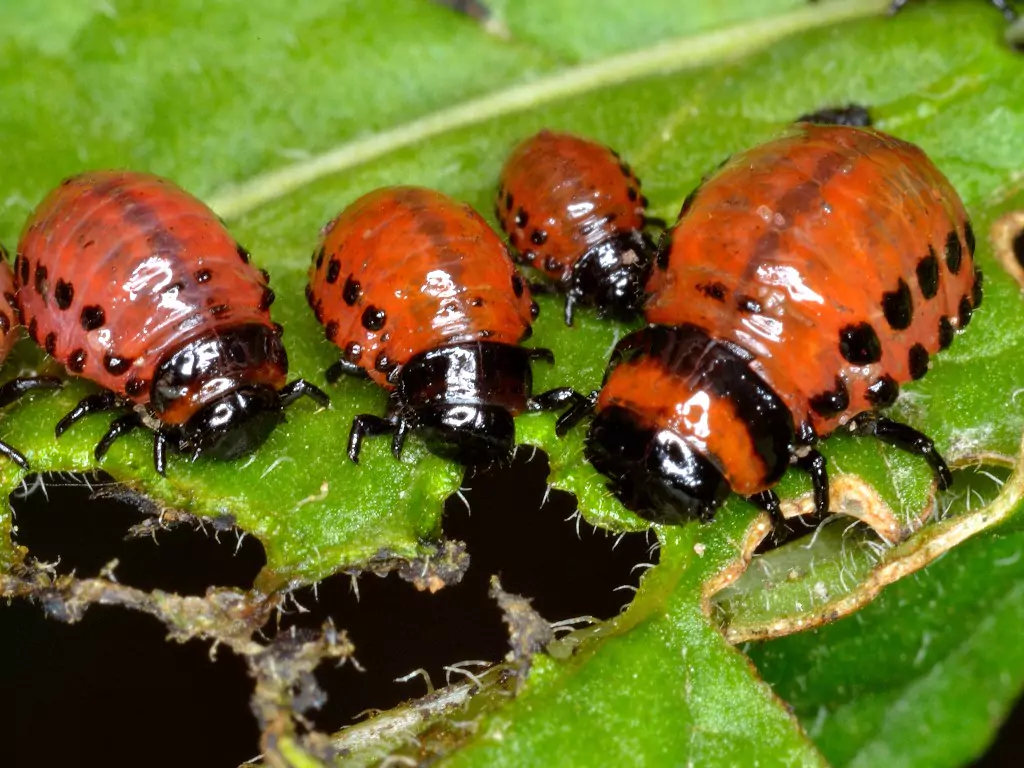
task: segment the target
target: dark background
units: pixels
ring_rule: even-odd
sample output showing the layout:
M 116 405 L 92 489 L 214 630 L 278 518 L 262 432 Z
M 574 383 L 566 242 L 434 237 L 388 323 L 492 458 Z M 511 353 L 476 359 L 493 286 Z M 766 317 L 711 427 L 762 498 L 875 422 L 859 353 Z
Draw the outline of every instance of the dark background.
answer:
M 472 561 L 463 582 L 434 594 L 422 593 L 397 577 L 361 576 L 356 599 L 349 576 L 336 576 L 294 595 L 307 613 L 292 610 L 280 624 L 319 627 L 328 615 L 353 639 L 362 673 L 351 664 L 321 668 L 317 674 L 329 702 L 313 719 L 320 730 L 335 731 L 369 708 L 386 708 L 426 692 L 424 680 L 393 681 L 419 667 L 425 668 L 438 688 L 445 683 L 444 665 L 469 659 L 496 660 L 507 652 L 507 635 L 499 610 L 487 594 L 490 575 L 498 573 L 506 590 L 535 598 L 532 605 L 550 621 L 585 615 L 610 618 L 631 598 L 631 592 L 614 588 L 639 582 L 637 563 L 657 561 L 644 534 L 627 535 L 613 550 L 615 538 L 581 523 L 578 538 L 573 498 L 553 491 L 544 504 L 546 462 L 539 453 L 536 459 L 472 477 L 466 495 L 472 515 L 458 498 L 448 502 L 444 528 L 449 537 L 467 542 Z M 258 728 L 248 706 L 252 688 L 244 662 L 223 648 L 211 664 L 208 642 L 168 643 L 164 626 L 149 616 L 116 607 L 93 606 L 75 626 L 46 619 L 38 606 L 19 601 L 0 605 L 0 704 L 14 710 L 2 715 L 3 751 L 20 768 L 86 764 L 232 768 L 258 754 Z M 58 571 L 93 575 L 116 556 L 118 580 L 142 588 L 201 595 L 209 585 L 248 587 L 264 561 L 261 545 L 251 536 L 239 541 L 233 532 L 206 535 L 184 527 L 149 538 L 124 541 L 125 531 L 141 519 L 137 508 L 111 500 L 89 501 L 90 490 L 74 479 L 51 476 L 42 489 L 14 501 L 19 540 L 43 561 L 59 562 Z M 1024 725 L 1024 707 L 1019 704 L 988 754 L 976 766 L 1021 766 L 1018 734 Z

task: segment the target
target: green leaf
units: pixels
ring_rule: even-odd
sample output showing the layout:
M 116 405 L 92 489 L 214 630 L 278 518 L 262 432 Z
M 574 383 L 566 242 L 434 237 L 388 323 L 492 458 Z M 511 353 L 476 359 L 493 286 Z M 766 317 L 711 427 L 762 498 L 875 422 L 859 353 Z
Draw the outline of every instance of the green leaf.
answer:
M 871 105 L 880 127 L 921 145 L 960 190 L 979 227 L 979 262 L 986 273 L 986 303 L 969 329 L 900 400 L 895 415 L 932 435 L 949 460 L 963 465 L 984 460 L 1014 464 L 1024 423 L 1024 404 L 1013 397 L 1024 374 L 1020 289 L 995 263 L 984 233 L 997 214 L 1024 205 L 1019 189 L 1024 112 L 1018 94 L 1023 62 L 1001 44 L 999 16 L 975 1 L 919 3 L 895 20 L 882 16 L 888 0 L 782 1 L 721 3 L 594 0 L 494 3 L 496 25 L 484 26 L 418 0 L 330 0 L 148 3 L 49 1 L 0 5 L 0 134 L 6 137 L 0 237 L 11 246 L 32 206 L 62 177 L 89 167 L 131 167 L 161 173 L 208 200 L 272 276 L 293 374 L 318 382 L 339 351 L 326 341 L 302 298 L 305 273 L 320 226 L 361 193 L 383 184 L 431 185 L 489 212 L 501 160 L 514 142 L 546 125 L 586 134 L 618 148 L 644 178 L 654 214 L 671 219 L 700 177 L 730 153 L 766 140 L 803 112 L 852 101 Z M 832 527 L 805 554 L 792 545 L 764 557 L 737 583 L 760 523 L 749 506 L 734 498 L 712 526 L 660 530 L 661 564 L 649 572 L 629 612 L 581 639 L 575 655 L 537 659 L 533 676 L 511 704 L 482 713 L 475 733 L 448 761 L 466 765 L 578 763 L 729 764 L 821 764 L 821 756 L 708 616 L 763 637 L 778 623 L 795 628 L 820 580 L 826 597 L 810 610 L 865 596 L 879 570 L 919 551 L 934 558 L 946 533 L 974 534 L 990 525 L 975 514 L 932 526 L 880 556 L 862 536 L 852 557 Z M 995 719 L 1024 680 L 1016 653 L 994 659 L 989 638 L 1019 617 L 1014 567 L 998 571 L 999 588 L 977 603 L 997 617 L 958 645 L 952 634 L 988 575 L 983 564 L 1009 559 L 1002 534 L 987 534 L 896 589 L 864 615 L 880 627 L 869 644 L 850 628 L 858 619 L 757 650 L 761 668 L 833 762 L 951 764 L 976 752 L 991 733 Z M 400 463 L 381 441 L 370 441 L 358 468 L 344 458 L 351 416 L 384 409 L 384 394 L 365 382 L 345 381 L 332 388 L 331 410 L 295 405 L 283 427 L 249 460 L 225 464 L 172 458 L 166 481 L 151 470 L 151 436 L 132 434 L 113 448 L 101 468 L 162 504 L 207 517 L 229 517 L 263 543 L 269 561 L 256 586 L 264 591 L 315 581 L 337 571 L 436 555 L 443 499 L 459 487 L 461 469 L 431 456 L 414 437 Z M 39 471 L 87 471 L 106 420 L 89 419 L 55 442 L 51 427 L 92 385 L 76 381 L 59 394 L 35 396 L 4 411 L 2 437 L 23 450 Z M 824 444 L 835 477 L 856 475 L 871 485 L 909 533 L 933 508 L 932 478 L 922 462 L 873 443 L 837 435 Z M 575 328 L 563 327 L 557 300 L 544 298 L 533 344 L 553 348 L 559 364 L 536 369 L 537 390 L 567 384 L 585 392 L 598 385 L 610 348 L 628 329 L 583 313 Z M 519 439 L 549 453 L 553 485 L 575 494 L 588 521 L 617 531 L 647 526 L 615 501 L 582 457 L 582 429 L 559 441 L 550 415 L 521 416 Z M 965 691 L 970 674 L 994 681 L 969 726 L 954 737 L 950 711 L 938 709 L 929 724 L 948 734 L 946 748 L 896 743 L 935 696 Z M 947 578 L 959 588 L 957 621 L 929 622 L 927 611 L 899 612 Z M 26 342 L 10 358 L 4 374 L 56 368 Z M 0 573 L 19 561 L 7 508 L 0 511 Z M 807 480 L 793 475 L 779 489 L 789 499 L 808 491 Z M 7 463 L 0 465 L 0 490 L 11 491 L 22 476 Z M 878 657 L 903 676 L 859 676 Z M 1001 496 L 999 520 L 1008 520 L 1020 496 Z M 921 663 L 914 666 L 924 629 L 934 633 Z M 797 574 L 780 585 L 756 575 L 774 571 Z

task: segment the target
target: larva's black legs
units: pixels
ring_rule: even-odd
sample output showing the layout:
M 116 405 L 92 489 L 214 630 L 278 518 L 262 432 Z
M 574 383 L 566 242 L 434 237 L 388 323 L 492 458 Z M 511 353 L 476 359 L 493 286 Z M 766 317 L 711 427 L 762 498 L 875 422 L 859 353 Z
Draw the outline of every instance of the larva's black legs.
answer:
M 556 434 L 561 437 L 594 411 L 599 393 L 596 389 L 587 397 L 574 392 L 576 398 L 570 408 L 563 413 L 556 422 Z
M 400 418 L 392 420 L 369 414 L 359 414 L 353 420 L 348 443 L 348 456 L 353 463 L 358 463 L 362 445 L 365 438 L 385 434 L 394 434 L 392 448 L 397 458 L 400 454 L 405 435 L 409 428 Z
M 322 407 L 326 408 L 330 406 L 330 400 L 328 395 L 321 390 L 304 379 L 299 379 L 289 383 L 282 388 L 279 393 L 280 402 L 283 407 L 287 407 L 302 397 L 308 397 Z
M 777 547 L 795 537 L 797 533 L 782 513 L 780 500 L 777 494 L 771 490 L 766 490 L 745 499 L 749 502 L 760 508 L 769 514 L 772 526 L 771 541 Z M 762 553 L 769 548 L 767 537 L 757 549 L 756 553 Z
M 59 389 L 62 385 L 62 380 L 52 377 L 22 377 L 5 382 L 0 388 L 0 408 L 5 407 L 32 391 L 38 389 Z M 12 446 L 0 440 L 0 455 L 7 457 L 23 469 L 28 470 L 29 464 L 25 456 Z
M 555 361 L 554 355 L 551 349 L 538 347 L 536 348 L 524 348 L 528 355 L 531 361 L 541 361 L 553 365 Z
M 575 306 L 575 301 L 571 293 L 566 295 L 564 310 L 564 321 L 566 326 L 572 326 L 573 322 Z
M 771 518 L 773 525 L 777 526 L 781 524 L 785 525 L 785 519 L 782 513 L 781 508 L 780 500 L 777 494 L 771 490 L 766 490 L 752 496 L 747 497 L 747 501 L 757 506 L 769 514 Z
M 946 490 L 952 485 L 953 477 L 945 461 L 935 448 L 932 440 L 922 433 L 907 425 L 880 416 L 870 411 L 858 415 L 850 423 L 853 433 L 862 436 L 873 436 L 887 443 L 903 450 L 923 457 L 932 468 L 935 474 L 939 490 Z
M 55 430 L 55 434 L 58 438 L 70 427 L 86 416 L 112 410 L 120 406 L 121 402 L 115 393 L 111 391 L 102 392 L 88 395 L 80 400 L 76 406 L 57 423 Z
M 143 422 L 139 413 L 133 411 L 115 419 L 111 424 L 108 430 L 96 446 L 94 450 L 94 456 L 97 461 L 101 460 L 115 441 L 126 434 L 141 426 Z
M 558 410 L 569 405 L 570 409 L 590 402 L 588 398 L 567 387 L 560 387 L 543 392 L 528 399 L 527 404 L 528 411 L 533 412 Z
M 796 459 L 795 465 L 810 475 L 813 491 L 815 510 L 814 520 L 817 522 L 821 520 L 829 513 L 829 481 L 827 471 L 827 463 L 825 457 L 815 449 L 808 449 L 804 454 Z
M 0 439 L 0 454 L 6 457 L 25 470 L 29 470 L 30 467 L 25 456 L 12 446 Z
M 342 358 L 328 368 L 325 374 L 326 381 L 330 384 L 334 384 L 340 379 L 342 375 L 349 376 L 356 378 L 368 378 L 366 370 L 347 360 Z
M 0 408 L 5 407 L 28 393 L 37 389 L 60 389 L 63 381 L 54 377 L 23 377 L 13 379 L 4 383 L 0 388 Z

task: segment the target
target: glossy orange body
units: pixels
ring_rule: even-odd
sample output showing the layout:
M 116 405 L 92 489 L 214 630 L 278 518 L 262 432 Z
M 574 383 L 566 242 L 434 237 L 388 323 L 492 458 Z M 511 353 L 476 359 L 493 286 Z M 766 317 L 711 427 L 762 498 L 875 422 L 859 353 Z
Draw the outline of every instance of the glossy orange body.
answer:
M 394 187 L 375 190 L 354 202 L 326 227 L 310 271 L 307 297 L 328 338 L 343 350 L 347 361 L 360 367 L 378 384 L 391 388 L 390 376 L 415 355 L 443 346 L 483 340 L 517 346 L 529 333 L 535 306 L 502 241 L 471 207 L 432 190 L 414 187 Z
M 672 230 L 649 283 L 646 316 L 650 323 L 669 325 L 694 324 L 714 338 L 735 343 L 757 357 L 751 367 L 786 401 L 797 425 L 807 422 L 823 436 L 857 413 L 875 408 L 867 389 L 886 374 L 898 385 L 924 374 L 919 365 L 951 340 L 950 332 L 964 328 L 980 295 L 975 295 L 974 238 L 964 206 L 950 183 L 919 148 L 874 130 L 800 124 L 784 136 L 731 158 L 688 202 Z M 878 340 L 879 354 L 854 355 L 854 363 L 842 354 L 842 329 L 865 323 L 869 324 Z M 848 392 L 849 405 L 836 413 L 822 414 L 810 405 L 816 395 L 835 389 L 838 377 Z M 903 303 L 910 311 L 887 317 L 887 308 Z M 927 353 L 911 361 L 911 351 L 919 346 Z
M 629 166 L 610 149 L 598 143 L 569 134 L 544 130 L 519 144 L 512 152 L 503 167 L 496 205 L 495 214 L 521 261 L 542 271 L 554 281 L 568 282 L 574 264 L 594 246 L 621 234 L 643 230 L 647 200 L 642 195 L 640 182 Z
M 901 384 L 926 375 L 932 355 L 949 345 L 981 302 L 981 275 L 973 263 L 975 239 L 962 201 L 944 176 L 918 147 L 870 129 L 801 123 L 782 136 L 731 158 L 686 199 L 676 224 L 665 234 L 647 288 L 647 329 L 623 340 L 595 405 L 604 416 L 589 454 L 611 472 L 630 473 L 628 496 L 643 508 L 635 466 L 621 469 L 610 424 L 637 426 L 632 446 L 663 430 L 678 437 L 703 462 L 703 478 L 719 474 L 733 491 L 750 497 L 771 488 L 791 462 L 812 454 L 813 443 L 859 414 L 892 405 Z M 925 437 L 886 423 L 888 434 L 930 456 L 942 484 L 948 484 L 948 470 Z M 823 459 L 817 458 L 822 503 L 828 504 Z M 700 500 L 704 515 L 718 502 L 708 491 Z
M 19 324 L 17 311 L 15 307 L 15 290 L 13 275 L 5 249 L 0 243 L 0 365 L 6 358 L 17 337 L 15 330 Z
M 165 179 L 138 172 L 98 171 L 69 178 L 40 204 L 24 227 L 15 263 L 17 303 L 30 336 L 76 375 L 80 375 L 140 406 L 151 403 L 153 377 L 160 364 L 192 340 L 231 328 L 254 326 L 279 334 L 268 313 L 273 297 L 265 274 L 250 264 L 247 252 L 239 246 L 209 207 Z M 232 383 L 227 378 L 206 381 L 195 391 L 170 397 L 167 409 L 154 414 L 165 423 L 180 424 Z M 245 371 L 238 379 L 279 389 L 285 382 L 286 365 L 282 352 L 273 362 Z

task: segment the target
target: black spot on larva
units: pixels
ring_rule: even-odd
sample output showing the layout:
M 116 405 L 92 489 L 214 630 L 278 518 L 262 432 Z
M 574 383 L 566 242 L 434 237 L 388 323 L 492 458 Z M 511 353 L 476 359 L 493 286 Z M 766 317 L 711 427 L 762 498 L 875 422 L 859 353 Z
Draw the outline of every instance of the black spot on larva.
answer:
M 811 398 L 810 405 L 815 412 L 825 418 L 833 417 L 845 411 L 849 406 L 850 401 L 848 390 L 844 381 L 838 375 L 835 380 L 835 388 L 818 394 Z
M 74 290 L 72 284 L 64 281 L 63 279 L 58 279 L 54 291 L 54 297 L 57 307 L 61 310 L 66 310 L 72 302 L 74 297 Z
M 512 278 L 512 288 L 513 292 L 517 298 L 522 296 L 524 291 L 524 284 L 522 278 L 519 274 L 514 274 Z
M 964 239 L 967 246 L 967 251 L 970 256 L 974 256 L 976 248 L 976 238 L 970 221 L 966 221 L 964 227 Z
M 88 305 L 83 308 L 80 315 L 80 322 L 83 330 L 88 331 L 96 330 L 105 324 L 105 314 L 103 308 L 97 305 Z
M 284 331 L 284 327 L 278 322 L 272 323 L 274 334 L 279 337 L 283 336 Z
M 321 299 L 317 299 L 313 309 L 315 317 L 318 322 L 323 323 L 324 319 L 323 303 Z
M 269 272 L 265 269 L 260 269 L 259 272 L 264 283 L 270 283 L 270 276 Z
M 131 365 L 132 360 L 108 352 L 104 357 L 103 364 L 108 373 L 112 375 L 119 376 L 125 373 Z
M 619 166 L 620 171 L 624 177 L 628 178 L 632 177 L 632 170 L 628 163 L 622 162 Z
M 335 284 L 339 278 L 341 266 L 340 261 L 332 257 L 329 262 L 326 277 L 327 284 Z
M 45 293 L 47 286 L 47 280 L 48 272 L 46 267 L 41 264 L 38 264 L 35 270 L 34 277 L 34 285 L 36 292 L 42 295 Z
M 506 211 L 511 211 L 514 204 L 514 200 L 513 196 L 510 192 L 506 192 L 504 199 L 504 203 Z
M 325 325 L 325 336 L 328 341 L 334 342 L 339 330 L 339 325 L 337 321 L 331 320 Z
M 533 335 L 533 327 L 528 325 L 522 335 L 519 341 L 522 342 L 530 339 Z
M 938 330 L 938 336 L 940 349 L 945 349 L 950 346 L 954 338 L 954 329 L 950 320 L 947 316 L 942 316 L 939 321 Z
M 38 327 L 38 323 L 37 318 L 32 318 L 32 319 L 28 327 L 28 335 L 35 343 L 39 344 Z
M 562 270 L 563 266 L 557 259 L 550 255 L 545 257 L 544 264 L 544 269 L 549 272 L 557 272 Z
M 928 255 L 921 259 L 916 268 L 916 274 L 918 282 L 922 295 L 926 299 L 931 299 L 937 294 L 939 283 L 939 267 L 937 257 L 933 248 L 929 245 L 929 251 Z
M 315 268 L 319 270 L 322 266 L 325 256 L 325 251 L 324 247 L 320 247 L 315 255 Z
M 87 357 L 85 350 L 81 348 L 77 348 L 69 356 L 67 364 L 68 370 L 74 373 L 81 373 L 84 369 L 86 363 Z
M 276 296 L 274 291 L 268 287 L 264 287 L 258 307 L 260 311 L 264 311 L 268 310 L 275 300 Z
M 974 309 L 976 309 L 981 306 L 983 298 L 983 273 L 979 268 L 975 267 L 974 272 L 975 281 L 972 290 L 972 298 Z
M 501 224 L 502 216 L 502 212 L 500 207 L 497 203 L 494 205 L 493 212 L 496 220 L 498 220 Z
M 313 303 L 313 291 L 310 285 L 307 284 L 304 291 L 307 303 L 312 309 Z
M 132 397 L 137 397 L 145 392 L 148 386 L 147 381 L 131 375 L 127 380 L 125 384 L 125 390 L 126 394 Z
M 719 302 L 724 302 L 728 289 L 723 283 L 719 282 L 704 284 L 697 284 L 696 289 L 708 297 Z
M 858 324 L 844 326 L 839 332 L 839 344 L 841 355 L 849 362 L 856 365 L 868 365 L 878 362 L 881 357 L 881 344 L 876 332 L 868 322 L 863 322 Z
M 362 325 L 368 330 L 375 331 L 380 330 L 384 325 L 386 321 L 386 315 L 385 311 L 370 304 L 364 311 L 361 318 Z
M 548 238 L 548 234 L 544 230 L 536 229 L 531 233 L 531 242 L 534 244 L 539 246 L 544 244 Z
M 531 263 L 537 259 L 537 253 L 531 250 L 522 253 L 519 261 L 524 261 L 527 263 Z
M 755 314 L 763 312 L 761 304 L 751 297 L 746 295 L 737 296 L 737 307 L 741 312 Z
M 217 316 L 227 312 L 231 307 L 227 304 L 220 304 L 210 307 L 209 311 L 211 315 Z
M 397 366 L 383 351 L 378 354 L 375 360 L 374 366 L 377 371 L 386 374 L 391 372 Z
M 236 252 L 240 258 L 244 263 L 248 263 L 250 260 L 250 253 L 240 244 L 236 244 Z
M 358 362 L 362 354 L 363 350 L 362 346 L 357 342 L 350 342 L 345 348 L 344 353 L 346 358 L 349 362 L 356 363 Z
M 671 230 L 666 230 L 660 239 L 657 250 L 656 259 L 656 265 L 659 269 L 664 270 L 668 268 L 670 261 L 670 255 L 672 248 L 673 242 Z
M 528 216 L 526 212 L 520 207 L 517 211 L 515 215 L 515 225 L 520 228 L 525 227 L 528 222 Z
M 210 280 L 212 274 L 209 269 L 202 269 L 196 271 L 193 275 L 194 279 L 199 283 L 204 283 Z
M 896 400 L 899 393 L 899 389 L 898 385 L 894 379 L 887 375 L 883 375 L 866 390 L 865 396 L 869 403 L 878 408 L 891 406 Z
M 539 316 L 540 310 L 539 304 L 535 301 L 531 301 L 530 308 L 530 315 L 532 320 L 536 320 Z
M 359 282 L 355 280 L 353 275 L 350 274 L 346 279 L 343 287 L 342 294 L 343 300 L 348 306 L 352 306 L 357 303 L 361 295 L 361 286 Z
M 945 250 L 945 255 L 946 263 L 949 269 L 954 275 L 958 273 L 960 269 L 962 261 L 962 246 L 958 235 L 955 230 L 951 230 L 947 236 Z
M 49 332 L 45 338 L 44 347 L 47 353 L 54 357 L 56 351 L 56 343 L 57 345 L 56 334 L 53 332 Z
M 627 193 L 628 199 L 632 202 L 636 202 L 639 196 L 638 190 L 632 186 L 627 189 Z
M 963 296 L 959 304 L 958 310 L 959 316 L 959 328 L 962 330 L 967 327 L 971 320 L 973 312 L 972 306 L 968 297 L 967 296 Z
M 21 279 L 21 283 L 23 286 L 28 284 L 29 280 L 29 272 L 30 266 L 28 260 L 25 256 L 19 254 L 15 257 L 17 262 L 20 258 L 20 269 L 19 271 Z
M 641 194 L 640 199 L 640 206 L 646 209 L 649 205 L 649 201 L 647 197 Z
M 908 364 L 911 378 L 915 380 L 922 378 L 928 372 L 929 359 L 929 355 L 926 349 L 920 344 L 916 344 L 911 347 L 908 356 Z
M 897 290 L 883 293 L 882 306 L 884 315 L 889 326 L 894 330 L 903 330 L 909 327 L 913 316 L 913 308 L 912 297 L 909 287 L 902 278 L 898 280 Z
M 10 319 L 6 312 L 0 311 L 0 333 L 6 335 L 10 330 L 11 324 Z
M 180 293 L 185 290 L 185 285 L 183 281 L 178 281 L 168 285 L 167 287 L 162 290 L 162 293 L 167 293 L 171 292 Z
M 470 301 L 470 306 L 477 308 L 484 306 L 484 299 L 481 297 L 473 297 Z

